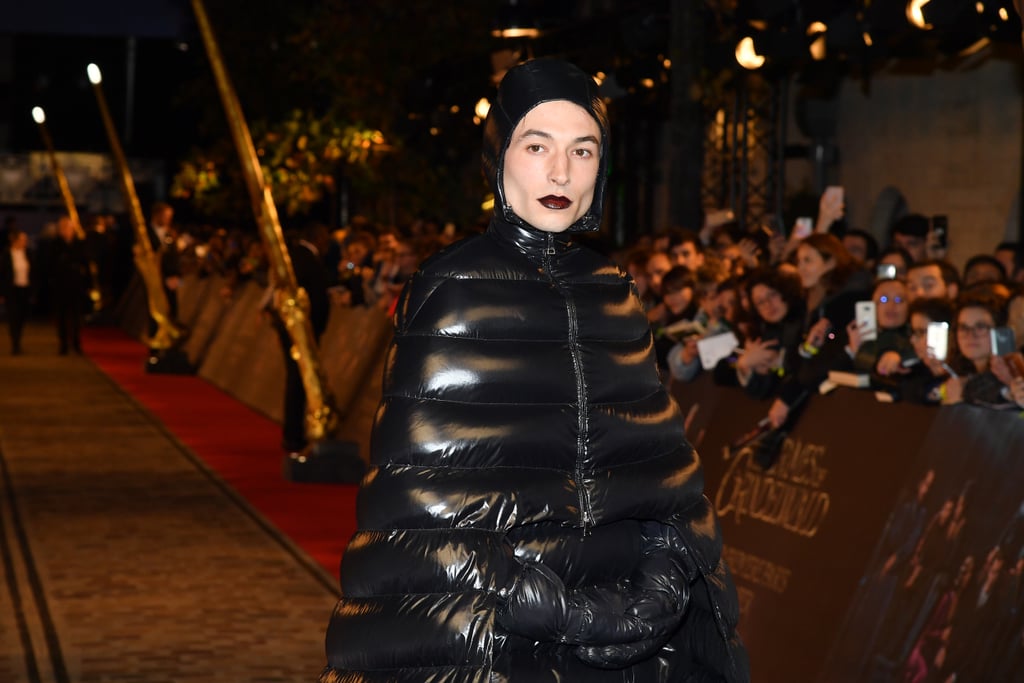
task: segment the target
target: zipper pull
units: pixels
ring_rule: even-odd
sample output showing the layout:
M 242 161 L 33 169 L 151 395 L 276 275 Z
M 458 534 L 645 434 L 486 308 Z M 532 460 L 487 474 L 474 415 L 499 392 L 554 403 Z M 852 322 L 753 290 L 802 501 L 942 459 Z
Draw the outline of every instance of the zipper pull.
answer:
M 555 249 L 553 245 L 554 239 L 553 235 L 549 233 L 546 237 L 547 242 L 547 246 L 545 247 L 544 252 L 547 255 L 555 255 Z

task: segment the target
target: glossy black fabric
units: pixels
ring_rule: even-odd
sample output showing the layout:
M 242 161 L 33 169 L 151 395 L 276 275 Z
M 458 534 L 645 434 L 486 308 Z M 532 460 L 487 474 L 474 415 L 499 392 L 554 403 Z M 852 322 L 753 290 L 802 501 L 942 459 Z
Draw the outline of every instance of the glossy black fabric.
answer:
M 746 681 L 746 657 L 733 629 L 739 616 L 734 588 L 720 559 L 721 543 L 714 514 L 704 495 L 699 458 L 685 439 L 679 410 L 658 379 L 649 326 L 634 287 L 618 268 L 564 234 L 545 233 L 495 218 L 486 233 L 458 243 L 428 261 L 410 281 L 400 300 L 372 442 L 372 465 L 359 495 L 358 528 L 342 560 L 342 598 L 332 615 L 327 636 L 328 665 L 323 683 L 395 681 Z M 598 619 L 581 631 L 526 637 L 498 624 L 517 621 L 508 604 L 538 570 L 564 586 L 572 601 L 587 601 L 587 613 L 615 612 L 622 604 L 642 613 L 645 596 L 665 595 L 682 610 L 670 633 L 637 644 L 618 644 L 613 620 Z M 562 598 L 533 600 L 530 608 L 541 621 L 551 612 L 567 607 Z

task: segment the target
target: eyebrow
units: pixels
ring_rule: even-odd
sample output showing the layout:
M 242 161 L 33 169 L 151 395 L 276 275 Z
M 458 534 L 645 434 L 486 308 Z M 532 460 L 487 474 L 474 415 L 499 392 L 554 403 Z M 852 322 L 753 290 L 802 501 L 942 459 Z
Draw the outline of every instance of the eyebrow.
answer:
M 535 129 L 527 129 L 520 134 L 517 139 L 523 139 L 529 137 L 541 137 L 547 139 L 554 139 L 551 134 L 541 130 Z M 594 144 L 599 144 L 598 139 L 592 135 L 576 137 L 573 142 L 576 143 L 590 142 Z

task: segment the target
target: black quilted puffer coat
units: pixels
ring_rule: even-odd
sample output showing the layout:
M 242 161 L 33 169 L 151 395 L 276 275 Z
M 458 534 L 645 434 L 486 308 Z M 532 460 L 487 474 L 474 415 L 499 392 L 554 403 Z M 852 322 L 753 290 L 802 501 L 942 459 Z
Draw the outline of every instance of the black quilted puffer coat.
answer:
M 686 440 L 678 408 L 660 383 L 648 323 L 631 280 L 604 257 L 578 243 L 571 234 L 537 231 L 507 211 L 493 173 L 499 209 L 485 234 L 455 244 L 426 262 L 401 296 L 372 443 L 372 466 L 360 490 L 357 531 L 344 556 L 341 577 L 343 595 L 329 622 L 324 683 L 412 683 L 747 681 L 746 655 L 735 633 L 738 612 L 735 591 L 720 557 L 721 545 L 715 516 L 705 496 L 698 457 Z M 497 127 L 496 167 L 514 124 L 542 99 L 543 89 L 532 82 L 526 105 L 504 92 L 508 123 Z M 557 92 L 589 109 L 597 106 L 587 85 L 579 99 L 567 96 L 555 62 Z M 525 74 L 544 83 L 547 74 Z

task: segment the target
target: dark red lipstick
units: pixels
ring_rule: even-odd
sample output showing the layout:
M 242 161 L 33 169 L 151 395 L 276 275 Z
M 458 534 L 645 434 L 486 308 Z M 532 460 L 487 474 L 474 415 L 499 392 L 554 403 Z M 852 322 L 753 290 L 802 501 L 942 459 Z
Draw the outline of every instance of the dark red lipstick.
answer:
M 571 206 L 573 201 L 563 196 L 548 195 L 537 200 L 544 206 L 549 209 L 564 210 Z

